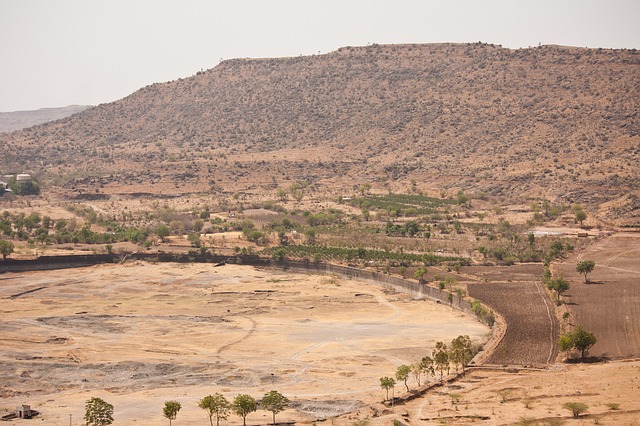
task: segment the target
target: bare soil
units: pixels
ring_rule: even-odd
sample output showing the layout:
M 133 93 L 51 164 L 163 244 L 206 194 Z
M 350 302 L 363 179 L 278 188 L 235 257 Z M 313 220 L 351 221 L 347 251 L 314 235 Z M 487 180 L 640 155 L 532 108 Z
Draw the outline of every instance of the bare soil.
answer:
M 595 334 L 598 340 L 589 353 L 593 356 L 602 356 L 610 358 L 627 358 L 640 356 L 640 233 L 618 233 L 611 237 L 600 240 L 583 251 L 569 257 L 555 266 L 556 271 L 566 277 L 570 282 L 571 288 L 566 292 L 564 297 L 572 315 L 570 324 L 579 324 Z M 575 269 L 580 260 L 594 260 L 596 264 L 594 271 L 588 277 L 590 282 L 586 284 L 583 275 L 578 274 Z
M 152 264 L 138 262 L 121 265 L 107 265 L 78 269 L 1 275 L 0 378 L 3 410 L 25 403 L 40 411 L 46 424 L 59 424 L 83 416 L 83 403 L 96 395 L 114 404 L 116 424 L 156 425 L 163 422 L 160 411 L 165 400 L 176 399 L 184 405 L 178 420 L 185 425 L 207 421 L 205 413 L 197 407 L 197 401 L 208 394 L 220 391 L 230 399 L 239 393 L 248 393 L 258 398 L 274 388 L 293 399 L 295 408 L 279 415 L 284 419 L 302 421 L 337 415 L 380 399 L 379 377 L 394 374 L 397 365 L 414 362 L 430 352 L 436 340 L 449 341 L 458 335 L 467 333 L 475 342 L 485 341 L 488 331 L 487 327 L 451 308 L 425 301 L 380 286 L 328 276 L 296 274 L 231 265 L 216 268 L 209 264 Z M 260 410 L 248 418 L 250 423 L 266 423 L 270 414 Z
M 468 268 L 467 273 L 476 273 L 484 282 L 467 284 L 470 296 L 481 300 L 505 318 L 508 325 L 505 336 L 487 362 L 494 364 L 518 364 L 522 365 L 541 364 L 554 364 L 557 354 L 557 341 L 559 327 L 553 303 L 541 281 L 542 269 L 540 265 L 523 265 L 504 267 L 480 268 Z

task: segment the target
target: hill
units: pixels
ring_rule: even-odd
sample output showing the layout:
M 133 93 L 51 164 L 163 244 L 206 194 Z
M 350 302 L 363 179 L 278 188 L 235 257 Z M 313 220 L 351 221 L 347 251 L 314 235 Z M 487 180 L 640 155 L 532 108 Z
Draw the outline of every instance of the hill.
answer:
M 604 217 L 625 224 L 639 224 L 640 155 L 640 54 L 634 50 L 612 50 L 549 46 L 512 50 L 493 45 L 479 44 L 379 45 L 342 48 L 329 54 L 294 58 L 225 60 L 212 69 L 175 81 L 147 86 L 121 100 L 95 107 L 65 119 L 0 137 L 4 151 L 0 164 L 1 171 L 29 170 L 47 182 L 65 183 L 67 191 L 122 193 L 138 192 L 177 193 L 204 191 L 271 191 L 283 183 L 304 180 L 318 188 L 351 188 L 357 184 L 405 185 L 414 180 L 420 188 L 461 188 L 504 197 L 546 198 L 567 203 L 578 202 L 599 208 Z
M 56 108 L 44 108 L 36 110 L 26 111 L 4 112 L 0 112 L 0 133 L 14 131 L 45 123 L 67 117 L 90 108 L 90 106 L 78 105 L 71 105 L 71 106 Z

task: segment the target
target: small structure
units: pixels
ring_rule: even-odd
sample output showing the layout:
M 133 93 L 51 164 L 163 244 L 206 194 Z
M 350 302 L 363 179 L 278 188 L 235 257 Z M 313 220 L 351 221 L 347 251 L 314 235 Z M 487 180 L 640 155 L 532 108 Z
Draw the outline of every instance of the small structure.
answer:
M 28 419 L 32 418 L 33 414 L 33 412 L 31 409 L 29 405 L 23 405 L 16 407 L 16 417 L 24 419 Z
M 17 174 L 16 177 L 16 181 L 19 182 L 30 182 L 32 179 L 30 175 L 28 174 L 24 174 Z
M 22 405 L 15 408 L 15 412 L 0 417 L 0 420 L 5 421 L 16 419 L 30 419 L 40 414 L 38 411 L 31 409 L 29 405 Z

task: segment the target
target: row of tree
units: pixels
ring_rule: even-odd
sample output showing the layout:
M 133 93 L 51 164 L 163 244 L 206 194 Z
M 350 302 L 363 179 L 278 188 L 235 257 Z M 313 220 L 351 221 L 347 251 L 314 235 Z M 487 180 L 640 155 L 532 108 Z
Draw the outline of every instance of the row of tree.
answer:
M 389 390 L 394 388 L 397 383 L 396 380 L 404 383 L 407 391 L 411 390 L 408 383 L 409 378 L 413 377 L 418 387 L 423 385 L 423 375 L 426 383 L 430 375 L 435 377 L 437 371 L 440 373 L 440 380 L 442 380 L 445 370 L 449 375 L 452 364 L 457 372 L 460 367 L 463 371 L 478 351 L 474 348 L 468 335 L 460 335 L 451 341 L 449 346 L 442 342 L 437 342 L 430 356 L 425 356 L 419 361 L 414 364 L 408 365 L 401 365 L 396 369 L 395 378 L 386 376 L 380 378 L 380 384 L 381 388 L 386 390 L 386 400 L 389 400 Z
M 263 396 L 262 400 L 258 402 L 255 398 L 247 394 L 239 394 L 230 402 L 221 394 L 208 395 L 198 402 L 198 407 L 206 411 L 209 416 L 211 426 L 215 417 L 217 426 L 219 425 L 221 419 L 226 420 L 231 412 L 243 418 L 243 425 L 246 425 L 246 417 L 260 407 L 265 410 L 271 412 L 273 416 L 273 424 L 275 424 L 276 415 L 285 409 L 290 401 L 278 391 L 271 391 Z M 106 426 L 113 423 L 113 405 L 100 398 L 94 397 L 86 401 L 84 420 L 88 426 Z M 173 400 L 165 402 L 163 409 L 163 416 L 168 419 L 170 425 L 177 416 L 182 407 L 180 402 Z

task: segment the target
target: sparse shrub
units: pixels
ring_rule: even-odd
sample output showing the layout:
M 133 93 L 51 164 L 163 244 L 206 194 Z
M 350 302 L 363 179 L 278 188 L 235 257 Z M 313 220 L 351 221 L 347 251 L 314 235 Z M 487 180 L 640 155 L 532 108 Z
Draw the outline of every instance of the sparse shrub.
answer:
M 585 404 L 580 402 L 568 402 L 563 405 L 563 407 L 568 410 L 571 411 L 574 418 L 578 418 L 583 412 L 587 411 L 588 407 L 589 406 Z

